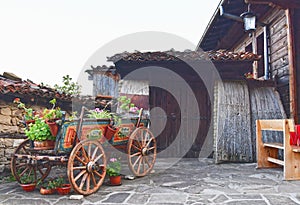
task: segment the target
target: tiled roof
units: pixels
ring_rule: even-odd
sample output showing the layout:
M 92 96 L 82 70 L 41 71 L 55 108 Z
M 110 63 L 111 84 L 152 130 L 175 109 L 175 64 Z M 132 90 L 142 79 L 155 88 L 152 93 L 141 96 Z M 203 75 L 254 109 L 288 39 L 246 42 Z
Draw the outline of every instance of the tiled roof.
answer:
M 132 53 L 126 52 L 120 53 L 110 57 L 107 57 L 107 60 L 115 63 L 121 60 L 125 61 L 142 62 L 153 61 L 180 61 L 184 60 L 191 61 L 203 60 L 220 61 L 254 61 L 259 60 L 261 56 L 248 52 L 240 52 L 236 53 L 229 51 L 221 50 L 204 52 L 187 50 L 182 52 L 183 51 L 168 50 L 170 51 L 145 52 L 141 52 L 137 51 Z
M 88 78 L 92 80 L 93 78 L 94 73 L 102 73 L 102 74 L 115 80 L 116 81 L 120 80 L 120 76 L 119 75 L 116 71 L 116 70 L 115 66 L 109 66 L 104 65 L 100 66 L 96 66 L 98 67 L 91 66 L 92 69 L 88 69 L 84 71 L 87 72 L 91 77 L 92 78 Z
M 71 100 L 71 96 L 64 94 L 58 93 L 58 92 L 51 88 L 39 85 L 29 80 L 22 80 L 22 79 L 8 73 L 5 73 L 9 75 L 0 75 L 0 94 L 14 94 L 27 95 L 31 95 L 49 98 L 54 98 L 64 100 Z M 8 77 L 8 76 L 12 76 L 13 77 Z

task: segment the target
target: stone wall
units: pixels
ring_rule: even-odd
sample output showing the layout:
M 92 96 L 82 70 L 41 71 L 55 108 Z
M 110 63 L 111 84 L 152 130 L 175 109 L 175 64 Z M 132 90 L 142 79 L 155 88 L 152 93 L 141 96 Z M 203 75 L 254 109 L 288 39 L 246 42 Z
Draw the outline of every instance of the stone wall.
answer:
M 24 134 L 24 126 L 22 122 L 21 123 L 22 117 L 22 110 L 18 108 L 16 104 L 5 102 L 7 101 L 0 100 L 0 173 L 5 172 L 10 172 L 10 165 L 11 155 L 15 149 L 26 137 Z M 42 110 L 44 107 L 36 106 L 31 106 L 35 110 Z

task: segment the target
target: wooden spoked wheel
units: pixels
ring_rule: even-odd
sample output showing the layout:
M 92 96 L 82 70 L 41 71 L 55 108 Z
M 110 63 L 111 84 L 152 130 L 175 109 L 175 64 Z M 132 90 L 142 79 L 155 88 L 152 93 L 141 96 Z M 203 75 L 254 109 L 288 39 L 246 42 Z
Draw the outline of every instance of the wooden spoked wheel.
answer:
M 156 144 L 156 140 L 152 133 L 151 134 L 150 130 L 144 127 L 140 127 L 135 130 L 134 131 L 130 136 L 127 147 L 128 161 L 128 165 L 130 169 L 134 175 L 139 177 L 144 176 L 150 172 L 153 168 L 156 158 L 157 147 Z
M 69 180 L 74 190 L 78 193 L 84 195 L 88 195 L 94 193 L 99 189 L 103 182 L 105 177 L 106 171 L 106 157 L 103 149 L 99 141 L 95 140 L 85 140 L 80 142 L 75 146 L 70 155 L 68 163 L 68 169 L 67 171 Z
M 25 177 L 30 175 L 34 176 L 35 183 L 41 180 L 43 180 L 47 177 L 51 170 L 51 165 L 49 161 L 35 160 L 29 157 L 34 155 L 30 149 L 30 140 L 27 139 L 18 146 L 13 155 L 11 161 L 11 171 L 17 182 L 21 183 L 21 179 L 23 175 Z

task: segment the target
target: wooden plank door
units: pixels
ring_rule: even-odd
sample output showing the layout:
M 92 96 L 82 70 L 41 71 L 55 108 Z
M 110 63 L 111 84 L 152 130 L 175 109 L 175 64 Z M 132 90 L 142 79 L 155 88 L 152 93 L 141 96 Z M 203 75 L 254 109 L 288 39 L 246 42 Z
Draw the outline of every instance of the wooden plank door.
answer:
M 162 112 L 151 112 L 151 121 L 152 123 L 151 128 L 157 135 L 157 142 L 158 152 L 162 152 L 168 149 L 168 151 L 162 156 L 169 157 L 198 157 L 205 139 L 207 135 L 211 117 L 210 116 L 210 103 L 208 94 L 202 82 L 194 82 L 190 84 L 194 96 L 188 96 L 192 94 L 188 92 L 179 84 L 173 85 L 177 87 L 171 93 L 161 88 L 155 87 L 150 87 L 149 100 L 150 108 L 158 108 L 162 110 Z M 187 108 L 194 106 L 195 101 L 192 100 L 193 97 L 196 97 L 199 112 L 194 112 Z M 160 130 L 158 133 L 155 131 Z

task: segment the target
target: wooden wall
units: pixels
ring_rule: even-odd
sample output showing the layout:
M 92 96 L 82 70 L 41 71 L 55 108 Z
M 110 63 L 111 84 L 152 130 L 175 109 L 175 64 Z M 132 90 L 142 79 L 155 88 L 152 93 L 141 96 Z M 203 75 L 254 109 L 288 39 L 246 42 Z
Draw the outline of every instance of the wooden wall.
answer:
M 284 10 L 280 10 L 277 19 L 276 17 L 270 25 L 270 63 L 271 75 L 277 82 L 277 90 L 279 91 L 283 105 L 288 117 L 290 117 L 290 106 L 289 83 L 289 62 L 288 51 L 287 28 L 287 19 Z
M 295 72 L 296 83 L 295 88 L 296 86 L 297 108 L 297 122 L 299 125 L 300 121 L 300 81 L 300 20 L 299 22 L 300 16 L 300 9 L 295 9 L 294 12 L 294 33 L 295 39 L 294 37 L 295 47 L 295 58 L 296 74 Z
M 290 117 L 290 104 L 289 81 L 289 62 L 288 49 L 287 26 L 287 20 L 285 10 L 277 8 L 273 8 L 259 21 L 266 23 L 269 27 L 269 49 L 270 77 L 277 82 L 277 89 L 280 95 L 287 117 Z M 259 42 L 252 39 L 258 37 L 263 34 L 263 27 L 258 27 L 252 38 L 245 34 L 243 38 L 235 45 L 233 46 L 232 50 L 237 51 L 245 51 L 248 46 L 249 49 L 249 45 L 252 49 L 252 52 L 257 53 L 258 51 L 259 45 L 253 45 L 251 44 Z M 261 70 L 265 67 L 258 66 L 259 73 L 263 73 Z M 258 65 L 262 65 L 261 63 Z
M 104 72 L 103 73 L 99 72 L 93 74 L 93 96 L 101 95 L 105 95 L 109 96 L 118 97 L 118 81 L 115 79 L 109 76 Z
M 225 162 L 252 162 L 256 161 L 256 142 L 255 121 L 258 119 L 281 119 L 286 117 L 278 94 L 273 87 L 260 87 L 250 86 L 244 81 L 225 81 L 223 82 L 219 82 L 215 90 L 214 115 L 214 140 L 215 144 L 214 148 L 215 152 L 214 156 L 216 163 Z M 277 133 L 265 134 L 264 132 L 263 139 L 270 142 L 278 142 L 282 141 L 282 136 Z

